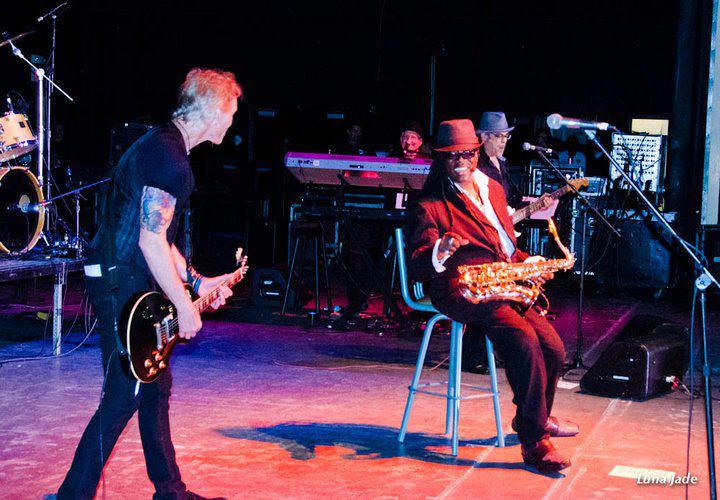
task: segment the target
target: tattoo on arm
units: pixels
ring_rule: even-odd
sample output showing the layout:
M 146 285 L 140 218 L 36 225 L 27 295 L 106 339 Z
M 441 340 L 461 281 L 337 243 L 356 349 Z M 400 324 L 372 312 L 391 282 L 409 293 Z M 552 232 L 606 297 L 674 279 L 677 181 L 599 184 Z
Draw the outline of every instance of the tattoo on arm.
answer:
M 144 186 L 141 201 L 141 227 L 151 232 L 159 234 L 166 230 L 172 219 L 176 202 L 175 198 L 166 192 L 154 187 Z

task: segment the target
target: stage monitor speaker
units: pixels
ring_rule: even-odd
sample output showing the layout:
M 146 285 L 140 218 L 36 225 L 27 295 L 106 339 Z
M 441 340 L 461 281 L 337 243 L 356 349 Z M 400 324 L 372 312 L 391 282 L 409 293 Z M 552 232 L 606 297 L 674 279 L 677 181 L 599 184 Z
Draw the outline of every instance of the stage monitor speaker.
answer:
M 666 378 L 675 376 L 681 380 L 688 366 L 688 333 L 684 327 L 653 316 L 639 316 L 632 319 L 580 381 L 581 390 L 603 396 L 644 400 L 669 391 L 673 383 Z
M 283 296 L 287 281 L 285 277 L 279 270 L 272 268 L 262 268 L 254 270 L 253 275 L 252 298 L 253 303 L 258 306 L 269 307 L 280 307 L 282 304 Z M 291 308 L 295 304 L 296 298 L 295 292 L 291 288 L 288 298 L 288 307 Z

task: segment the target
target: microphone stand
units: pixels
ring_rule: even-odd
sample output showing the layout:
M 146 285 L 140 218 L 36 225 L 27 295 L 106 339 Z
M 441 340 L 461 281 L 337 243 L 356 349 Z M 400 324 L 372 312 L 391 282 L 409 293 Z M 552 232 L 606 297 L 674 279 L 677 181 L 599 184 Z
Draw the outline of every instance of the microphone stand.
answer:
M 37 133 L 38 151 L 37 162 L 38 174 L 37 178 L 41 192 L 44 184 L 45 150 L 45 93 L 44 89 L 46 81 L 53 87 L 63 94 L 66 98 L 73 102 L 73 98 L 69 95 L 53 81 L 54 80 L 46 75 L 45 70 L 36 66 L 26 58 L 19 48 L 13 43 L 11 39 L 7 40 L 13 54 L 31 67 L 37 79 L 37 118 L 38 128 Z M 47 242 L 44 232 L 40 236 Z
M 45 199 L 52 199 L 52 193 L 53 175 L 52 168 L 52 156 L 51 152 L 52 144 L 52 121 L 51 114 L 52 108 L 53 86 L 47 84 L 44 124 L 46 145 L 45 150 L 47 181 Z M 54 80 L 55 76 L 56 60 L 55 61 L 56 48 L 57 18 L 69 8 L 69 2 L 65 1 L 55 7 L 45 14 L 36 19 L 39 23 L 48 18 L 51 18 L 51 47 L 50 54 L 47 60 L 46 69 L 46 73 L 49 79 Z M 46 220 L 46 229 L 50 229 L 50 221 L 48 217 Z
M 720 289 L 720 283 L 705 265 L 684 239 L 680 237 L 658 210 L 626 172 L 622 168 L 620 164 L 614 159 L 597 139 L 596 130 L 585 130 L 586 135 L 596 146 L 617 170 L 631 188 L 660 223 L 680 245 L 688 256 L 694 261 L 699 274 L 694 283 L 695 289 L 700 298 L 700 303 L 703 357 L 702 371 L 704 382 L 705 396 L 704 400 L 705 408 L 706 432 L 708 455 L 710 498 L 713 500 L 717 499 L 716 484 L 713 422 L 710 377 L 710 369 L 707 352 L 706 301 L 706 291 L 713 283 Z M 691 377 L 694 373 L 694 366 L 690 366 Z
M 582 354 L 584 336 L 583 331 L 583 324 L 584 286 L 586 267 L 587 244 L 586 239 L 587 215 L 589 209 L 596 218 L 602 222 L 614 236 L 620 236 L 620 234 L 612 225 L 589 201 L 574 185 L 567 180 L 565 176 L 547 157 L 543 151 L 535 150 L 544 162 L 564 183 L 570 187 L 585 206 L 583 211 L 582 232 L 582 251 L 580 257 L 580 273 L 577 321 L 576 347 L 573 359 L 569 364 L 565 366 L 565 372 L 576 369 L 581 369 L 586 370 L 590 367 L 584 364 Z
M 76 258 L 81 258 L 83 250 L 82 240 L 80 236 L 80 200 L 81 196 L 80 192 L 97 186 L 111 180 L 111 176 L 104 179 L 70 191 L 46 200 L 38 204 L 43 208 L 48 205 L 54 203 L 58 200 L 74 194 L 75 204 L 75 233 L 74 242 L 72 242 L 70 248 L 73 248 L 76 252 Z M 58 216 L 58 221 L 60 221 L 68 233 L 70 232 L 66 224 Z

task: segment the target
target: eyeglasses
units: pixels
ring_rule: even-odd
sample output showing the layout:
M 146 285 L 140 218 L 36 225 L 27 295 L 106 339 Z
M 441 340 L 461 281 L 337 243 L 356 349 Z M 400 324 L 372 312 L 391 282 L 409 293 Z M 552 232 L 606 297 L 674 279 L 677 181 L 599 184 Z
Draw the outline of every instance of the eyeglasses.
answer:
M 461 151 L 449 152 L 444 153 L 445 157 L 450 160 L 455 161 L 461 158 L 469 160 L 476 156 L 479 152 L 479 148 L 473 148 L 475 149 Z
M 494 133 L 492 134 L 495 138 L 500 139 L 510 140 L 512 136 L 512 134 L 506 133 Z

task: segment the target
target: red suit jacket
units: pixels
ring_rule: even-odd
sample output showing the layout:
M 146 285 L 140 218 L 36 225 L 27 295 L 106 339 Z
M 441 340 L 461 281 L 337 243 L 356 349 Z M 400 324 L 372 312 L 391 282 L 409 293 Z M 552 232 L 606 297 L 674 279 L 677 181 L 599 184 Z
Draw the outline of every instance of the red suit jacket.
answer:
M 520 262 L 526 259 L 529 254 L 518 250 L 512 222 L 507 210 L 507 202 L 502 185 L 489 178 L 489 199 L 499 220 L 516 248 L 515 252 L 509 260 L 505 253 L 498 232 L 490 222 L 465 195 L 460 194 L 455 188 L 447 183 L 445 187 L 445 201 L 439 188 L 430 192 L 424 190 L 420 198 L 411 209 L 407 223 L 406 239 L 409 256 L 409 274 L 412 279 L 428 283 L 430 295 L 433 299 L 443 296 L 457 288 L 457 266 L 467 264 L 479 264 L 500 261 Z M 448 231 L 452 231 L 461 235 L 470 242 L 462 246 L 444 263 L 445 271 L 439 274 L 433 266 L 431 257 L 434 246 L 438 238 Z

